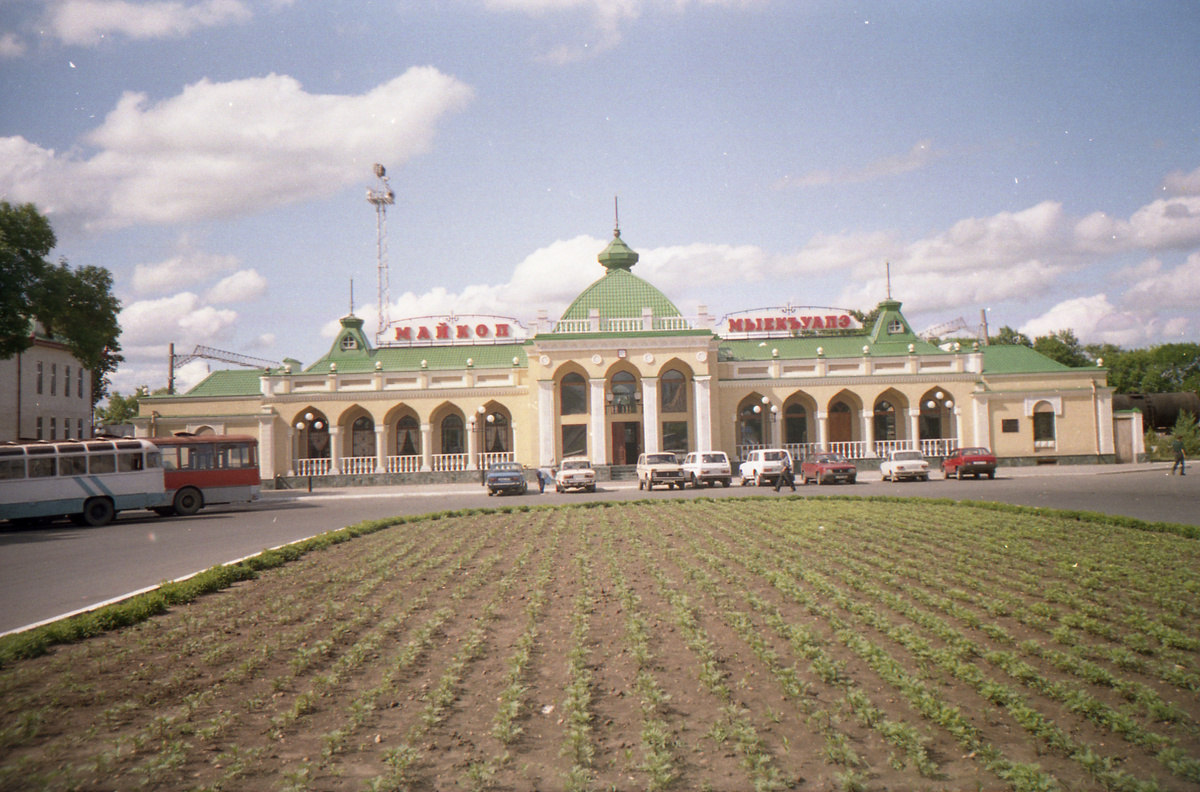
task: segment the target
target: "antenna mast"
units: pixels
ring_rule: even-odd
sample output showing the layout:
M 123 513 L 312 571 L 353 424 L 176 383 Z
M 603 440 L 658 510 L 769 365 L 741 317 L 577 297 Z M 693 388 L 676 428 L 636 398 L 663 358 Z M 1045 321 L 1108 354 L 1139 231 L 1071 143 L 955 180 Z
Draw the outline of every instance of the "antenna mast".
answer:
M 373 170 L 378 180 L 377 188 L 367 190 L 367 202 L 375 206 L 377 217 L 377 260 L 378 282 L 378 327 L 375 337 L 377 346 L 390 324 L 389 308 L 390 302 L 390 293 L 386 239 L 386 207 L 394 203 L 394 193 L 390 187 L 384 166 L 376 163 Z

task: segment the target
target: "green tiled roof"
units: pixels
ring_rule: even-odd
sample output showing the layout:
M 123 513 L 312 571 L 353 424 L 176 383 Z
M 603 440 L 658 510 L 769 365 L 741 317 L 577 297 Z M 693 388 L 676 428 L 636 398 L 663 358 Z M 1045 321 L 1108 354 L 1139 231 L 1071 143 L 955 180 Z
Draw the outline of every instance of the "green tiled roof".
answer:
M 562 320 L 587 320 L 592 309 L 598 309 L 601 321 L 614 318 L 640 318 L 644 307 L 649 307 L 657 318 L 683 316 L 676 306 L 654 286 L 625 269 L 609 268 L 606 274 L 582 292 L 563 315 Z
M 982 348 L 984 359 L 984 374 L 1001 374 L 1046 373 L 1068 371 L 1072 368 L 1045 356 L 1028 347 L 1020 345 L 990 345 Z
M 901 340 L 876 343 L 866 334 L 836 336 L 813 336 L 782 338 L 723 340 L 719 346 L 721 360 L 738 361 L 768 360 L 773 358 L 772 350 L 778 349 L 780 359 L 802 359 L 818 357 L 818 347 L 825 358 L 841 358 L 862 357 L 864 346 L 868 346 L 871 356 L 897 356 L 910 354 L 908 347 L 912 343 L 914 354 L 929 355 L 952 354 L 918 338 L 905 336 Z
M 454 345 L 399 347 L 386 347 L 370 350 L 366 353 L 355 357 L 335 357 L 327 355 L 316 362 L 305 371 L 315 373 L 328 371 L 330 362 L 338 363 L 338 373 L 373 371 L 378 361 L 383 371 L 405 371 L 420 370 L 424 360 L 428 370 L 467 369 L 467 359 L 471 360 L 474 368 L 510 368 L 515 366 L 523 368 L 529 366 L 524 342 L 505 344 Z
M 234 369 L 214 371 L 185 394 L 188 397 L 206 398 L 223 397 L 254 396 L 261 393 L 260 377 L 264 374 L 260 369 Z

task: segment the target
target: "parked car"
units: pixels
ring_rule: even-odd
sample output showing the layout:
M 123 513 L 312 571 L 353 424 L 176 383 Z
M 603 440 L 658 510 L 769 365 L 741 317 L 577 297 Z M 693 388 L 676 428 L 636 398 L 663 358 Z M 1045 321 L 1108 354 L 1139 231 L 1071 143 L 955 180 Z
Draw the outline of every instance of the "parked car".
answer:
M 486 471 L 485 484 L 488 490 L 488 495 L 492 496 L 500 492 L 507 492 L 525 495 L 528 487 L 523 468 L 518 462 L 497 462 L 491 464 Z
M 954 448 L 941 463 L 945 478 L 956 477 L 960 480 L 969 475 L 977 479 L 983 474 L 994 480 L 997 460 L 993 453 L 985 447 Z
M 664 484 L 671 488 L 677 488 L 682 489 L 685 483 L 684 473 L 678 459 L 674 453 L 665 452 L 661 453 L 644 453 L 639 456 L 636 466 L 636 471 L 639 489 L 652 490 L 655 484 Z
M 596 492 L 596 474 L 588 459 L 580 457 L 563 459 L 556 474 L 555 481 L 556 491 L 561 493 L 569 489 L 583 489 L 589 492 Z
M 756 486 L 775 483 L 783 469 L 785 459 L 791 464 L 790 452 L 783 449 L 759 449 L 748 453 L 745 460 L 739 465 L 739 471 L 742 487 L 753 481 Z
M 851 484 L 856 483 L 857 467 L 848 461 L 840 453 L 819 453 L 805 459 L 801 464 L 800 473 L 804 484 L 814 481 L 819 484 L 843 482 Z
M 914 450 L 895 450 L 888 453 L 887 457 L 880 465 L 880 471 L 883 479 L 895 482 L 906 479 L 929 481 L 929 464 L 920 451 Z
M 711 486 L 718 482 L 725 487 L 731 486 L 731 464 L 725 452 L 721 451 L 689 452 L 685 457 L 682 465 L 685 478 L 695 489 L 702 485 Z

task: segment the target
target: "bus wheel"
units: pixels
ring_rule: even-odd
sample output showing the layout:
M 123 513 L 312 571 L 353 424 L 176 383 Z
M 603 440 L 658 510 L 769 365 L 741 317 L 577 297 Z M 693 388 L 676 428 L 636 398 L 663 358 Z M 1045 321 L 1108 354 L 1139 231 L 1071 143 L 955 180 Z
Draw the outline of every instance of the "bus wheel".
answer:
M 92 498 L 85 502 L 82 514 L 83 521 L 86 525 L 94 527 L 102 526 L 111 522 L 115 515 L 115 510 L 111 501 L 106 498 Z
M 173 504 L 173 508 L 175 513 L 182 516 L 189 516 L 193 515 L 199 511 L 203 504 L 202 494 L 194 488 L 188 487 L 178 491 L 174 497 Z

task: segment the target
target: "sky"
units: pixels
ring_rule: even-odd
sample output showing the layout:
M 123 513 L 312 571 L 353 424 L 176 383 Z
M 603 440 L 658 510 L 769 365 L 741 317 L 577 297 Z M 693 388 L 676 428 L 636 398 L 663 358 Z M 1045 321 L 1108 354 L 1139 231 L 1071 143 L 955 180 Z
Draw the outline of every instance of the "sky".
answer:
M 641 255 L 633 272 L 660 288 L 688 317 L 788 305 L 872 309 L 890 290 L 917 331 L 951 324 L 1010 326 L 1033 337 L 1069 328 L 1082 340 L 1131 347 L 1200 340 L 1200 8 L 1197 2 L 741 0 L 403 0 L 347 3 L 330 0 L 0 0 L 0 200 L 33 203 L 50 219 L 59 241 L 51 259 L 108 268 L 119 300 L 123 364 L 113 377 L 113 391 L 166 386 L 169 343 L 182 355 L 201 345 L 264 360 L 313 362 L 328 350 L 340 318 L 353 310 L 373 335 L 379 311 L 374 163 L 384 164 L 395 201 L 386 213 L 389 318 L 492 313 L 532 324 L 540 310 L 555 318 L 603 271 L 596 258 L 612 237 L 617 204 L 622 239 Z M 198 360 L 177 371 L 177 385 L 187 387 L 223 364 Z

